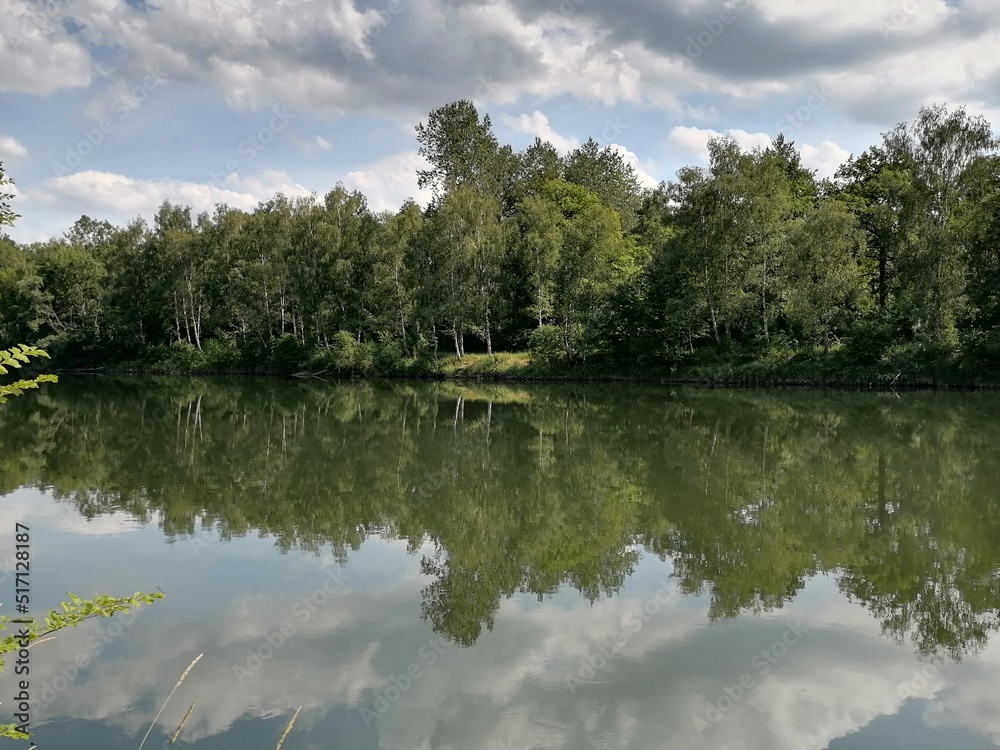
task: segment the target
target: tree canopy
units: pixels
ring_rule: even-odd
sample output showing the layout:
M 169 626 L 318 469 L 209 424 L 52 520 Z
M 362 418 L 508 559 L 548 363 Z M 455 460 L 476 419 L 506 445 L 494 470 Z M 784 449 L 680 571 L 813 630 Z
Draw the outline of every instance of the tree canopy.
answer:
M 597 367 L 617 373 L 644 367 L 672 371 L 742 362 L 789 366 L 798 360 L 832 363 L 846 372 L 927 373 L 952 365 L 963 379 L 994 378 L 1000 366 L 1000 158 L 991 125 L 961 108 L 924 107 L 914 119 L 883 134 L 882 142 L 845 161 L 832 180 L 820 180 L 804 165 L 795 144 L 782 134 L 766 147 L 747 150 L 725 137 L 711 140 L 707 165 L 682 168 L 674 180 L 646 189 L 618 148 L 590 140 L 565 154 L 539 138 L 519 152 L 499 142 L 488 116 L 464 99 L 435 109 L 415 130 L 427 167 L 416 176 L 434 197 L 424 210 L 409 200 L 397 211 L 373 212 L 363 194 L 338 184 L 324 196 L 290 199 L 280 194 L 247 212 L 224 205 L 196 216 L 189 207 L 165 202 L 150 223 L 139 219 L 121 227 L 84 215 L 62 237 L 23 246 L 0 237 L 0 337 L 7 341 L 37 340 L 63 366 L 96 367 L 111 365 L 228 371 L 393 371 L 452 350 L 455 355 L 525 350 L 554 368 Z M 12 220 L 11 194 L 1 193 L 0 223 Z

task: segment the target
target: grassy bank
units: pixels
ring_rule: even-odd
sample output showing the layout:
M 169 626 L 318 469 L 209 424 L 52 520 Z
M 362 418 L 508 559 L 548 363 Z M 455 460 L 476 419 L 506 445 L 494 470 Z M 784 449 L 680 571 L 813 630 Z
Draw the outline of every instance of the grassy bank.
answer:
M 349 345 L 309 352 L 288 345 L 249 356 L 213 343 L 202 351 L 185 344 L 148 350 L 140 357 L 99 367 L 78 368 L 78 363 L 56 362 L 64 368 L 113 373 L 262 375 L 319 378 L 371 377 L 519 382 L 540 381 L 681 383 L 739 387 L 815 387 L 881 389 L 930 388 L 1000 388 L 1000 369 L 990 357 L 977 356 L 977 351 L 926 347 L 914 345 L 890 347 L 868 358 L 842 346 L 828 352 L 774 347 L 764 350 L 742 349 L 698 355 L 675 355 L 670 362 L 648 364 L 640 361 L 607 362 L 593 359 L 573 364 L 527 352 L 455 355 L 424 352 L 418 357 L 406 357 L 395 347 Z

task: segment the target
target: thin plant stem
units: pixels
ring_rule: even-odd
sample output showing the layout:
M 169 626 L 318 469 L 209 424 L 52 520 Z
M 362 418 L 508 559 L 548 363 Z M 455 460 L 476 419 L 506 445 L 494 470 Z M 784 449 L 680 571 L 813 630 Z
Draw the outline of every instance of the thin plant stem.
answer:
M 181 684 L 198 661 L 202 658 L 203 654 L 199 654 L 191 663 L 183 673 L 175 686 L 164 702 L 152 723 L 138 749 L 141 750 L 165 707 L 176 690 Z
M 193 701 L 191 705 L 178 726 L 175 731 L 170 741 L 169 745 L 173 745 L 187 721 L 191 714 L 196 702 Z
M 287 736 L 291 730 L 302 708 L 301 705 L 295 712 L 285 729 L 278 742 L 275 750 L 280 750 Z

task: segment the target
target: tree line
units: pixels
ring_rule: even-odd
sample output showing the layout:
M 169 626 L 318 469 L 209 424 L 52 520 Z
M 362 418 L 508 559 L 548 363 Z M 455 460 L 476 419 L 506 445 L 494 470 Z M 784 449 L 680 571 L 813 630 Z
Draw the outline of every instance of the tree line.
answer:
M 725 137 L 710 140 L 708 167 L 688 167 L 654 189 L 642 189 L 635 171 L 616 149 L 590 141 L 564 155 L 540 138 L 520 152 L 498 142 L 490 119 L 467 100 L 434 109 L 415 133 L 429 168 L 418 173 L 418 184 L 434 196 L 425 210 L 409 200 L 396 212 L 372 212 L 363 194 L 339 184 L 321 199 L 277 196 L 248 212 L 224 205 L 201 214 L 165 201 L 150 224 L 139 218 L 122 228 L 84 215 L 60 238 L 24 246 L 0 237 L 0 341 L 36 341 L 67 366 L 173 362 L 176 368 L 384 370 L 434 363 L 441 355 L 530 350 L 532 362 L 555 369 L 594 366 L 612 370 L 734 360 L 838 359 L 854 365 L 957 361 L 984 372 L 1000 364 L 1000 143 L 985 119 L 941 106 L 923 107 L 915 120 L 883 134 L 881 143 L 847 160 L 829 181 L 804 167 L 795 144 L 780 134 L 768 147 L 747 150 Z M 0 222 L 13 221 L 9 197 L 0 195 Z

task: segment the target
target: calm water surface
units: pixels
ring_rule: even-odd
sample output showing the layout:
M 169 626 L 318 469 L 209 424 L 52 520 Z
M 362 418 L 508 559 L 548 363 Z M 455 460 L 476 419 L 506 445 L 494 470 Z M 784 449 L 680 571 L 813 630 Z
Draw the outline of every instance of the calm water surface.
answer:
M 162 588 L 167 597 L 134 617 L 90 623 L 31 649 L 34 739 L 43 748 L 134 750 L 188 663 L 204 654 L 165 709 L 145 747 L 162 749 L 193 702 L 175 747 L 271 750 L 299 707 L 283 750 L 607 748 L 990 748 L 1000 746 L 1000 419 L 998 395 L 762 393 L 603 387 L 461 387 L 451 384 L 341 384 L 258 381 L 68 378 L 0 409 L 0 561 L 12 559 L 16 521 L 32 528 L 32 605 L 38 614 L 68 593 L 122 595 Z M 0 677 L 0 720 L 8 720 L 15 682 L 10 669 Z M 0 603 L 13 600 L 14 576 L 0 570 Z

